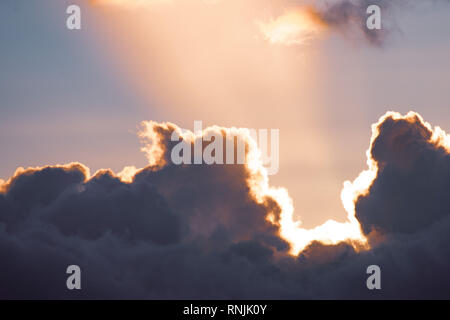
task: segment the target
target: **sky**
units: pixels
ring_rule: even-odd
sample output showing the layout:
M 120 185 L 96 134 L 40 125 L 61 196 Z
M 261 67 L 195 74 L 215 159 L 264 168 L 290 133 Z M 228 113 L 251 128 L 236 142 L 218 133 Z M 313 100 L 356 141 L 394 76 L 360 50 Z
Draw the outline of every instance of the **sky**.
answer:
M 112 13 L 104 6 L 80 2 L 83 9 L 83 29 L 75 33 L 65 29 L 65 9 L 71 1 L 3 1 L 1 36 L 4 44 L 0 61 L 3 71 L 1 91 L 1 148 L 4 155 L 0 170 L 0 177 L 7 179 L 19 165 L 26 167 L 79 161 L 96 170 L 105 167 L 120 171 L 125 165 L 145 166 L 135 134 L 142 120 L 172 121 L 187 129 L 192 129 L 194 120 L 202 120 L 206 126 L 214 124 L 261 129 L 281 129 L 279 173 L 271 178 L 274 184 L 287 187 L 294 200 L 298 217 L 310 228 L 332 217 L 340 220 L 346 216 L 338 197 L 344 181 L 353 179 L 364 166 L 364 155 L 370 135 L 370 125 L 388 110 L 403 112 L 415 110 L 432 122 L 448 128 L 448 111 L 449 49 L 448 6 L 444 4 L 418 6 L 412 9 L 399 7 L 395 11 L 396 27 L 381 49 L 336 32 L 304 45 L 275 45 L 262 40 L 255 21 L 272 19 L 289 8 L 269 1 L 259 4 L 230 1 L 217 4 L 229 8 L 228 14 L 210 4 L 198 4 L 205 13 L 197 17 L 196 8 L 181 8 L 179 13 L 175 4 L 153 8 L 124 9 Z M 114 24 L 115 19 L 129 20 L 137 11 L 147 23 L 135 19 L 136 27 L 130 21 Z M 203 26 L 219 21 L 212 30 Z M 231 17 L 238 22 L 229 27 Z M 140 32 L 145 34 L 147 41 L 142 41 Z M 235 32 L 241 26 L 245 32 Z M 220 14 L 219 20 L 212 14 Z M 133 60 L 139 65 L 132 67 Z
M 297 268 L 289 261 L 275 263 L 294 283 L 315 272 L 316 260 L 334 250 L 346 266 L 327 275 L 333 279 L 350 275 L 355 265 L 375 256 L 382 261 L 402 246 L 401 238 L 404 231 L 395 218 L 388 227 L 389 211 L 403 222 L 411 211 L 419 218 L 421 214 L 405 204 L 408 198 L 390 199 L 385 189 L 397 194 L 390 174 L 397 177 L 403 173 L 381 171 L 385 162 L 397 168 L 397 155 L 410 176 L 432 169 L 428 161 L 410 166 L 404 157 L 421 153 L 413 147 L 426 145 L 424 159 L 445 159 L 445 144 L 427 136 L 427 131 L 439 133 L 434 126 L 450 131 L 450 19 L 450 3 L 446 1 L 377 1 L 382 7 L 383 31 L 369 33 L 358 25 L 361 11 L 346 11 L 342 3 L 355 3 L 364 9 L 370 1 L 332 1 L 336 6 L 326 7 L 326 1 L 262 0 L 174 1 L 103 1 L 3 0 L 0 5 L 0 148 L 1 152 L 0 179 L 11 182 L 0 187 L 0 205 L 6 218 L 16 209 L 13 182 L 38 187 L 55 170 L 53 183 L 69 193 L 73 184 L 84 190 L 80 196 L 44 194 L 40 207 L 17 211 L 36 213 L 36 219 L 56 226 L 55 238 L 63 237 L 72 246 L 86 248 L 85 265 L 98 248 L 111 243 L 116 244 L 124 266 L 129 262 L 121 241 L 126 232 L 116 226 L 123 212 L 135 212 L 130 219 L 131 238 L 151 240 L 157 244 L 183 244 L 172 248 L 191 262 L 180 272 L 189 274 L 199 261 L 210 271 L 218 258 L 205 253 L 195 256 L 190 250 L 200 250 L 189 241 L 196 237 L 217 238 L 217 248 L 231 247 L 231 252 L 285 252 L 286 241 L 313 261 Z M 159 146 L 164 150 L 170 145 L 165 136 L 181 128 L 193 130 L 194 120 L 201 120 L 204 127 L 280 129 L 279 173 L 255 181 L 257 187 L 246 190 L 242 177 L 260 175 L 248 169 L 193 169 L 180 172 L 170 166 L 157 172 L 147 172 L 149 151 L 141 152 L 152 132 L 158 132 Z M 57 212 L 98 212 L 99 222 L 104 218 L 100 206 L 104 184 L 116 187 L 110 209 L 124 198 L 124 209 L 113 214 L 114 218 L 103 226 L 82 213 L 80 217 L 58 216 Z M 76 2 L 82 10 L 82 30 L 67 30 L 65 8 Z M 126 166 L 142 167 L 130 184 L 103 172 L 89 180 L 99 169 L 111 169 L 116 175 Z M 297 297 L 294 285 L 284 290 L 275 276 L 269 281 L 267 297 Z M 143 209 L 170 213 L 162 218 L 159 214 L 145 223 L 151 235 L 136 227 Z M 38 227 L 2 217 L 6 230 L 37 232 Z M 280 210 L 272 212 L 282 222 L 275 231 L 257 212 L 269 212 L 274 200 Z M 249 285 L 248 292 L 225 288 L 223 296 L 254 297 L 260 288 Z M 382 238 L 390 239 L 372 252 L 349 243 L 341 233 L 372 247 Z M 298 297 L 337 297 L 340 291 L 326 293 L 312 288 Z M 184 292 L 187 297 L 216 297 L 207 284 L 196 292 Z M 415 241 L 432 230 L 413 225 L 406 229 Z M 392 149 L 396 136 L 412 144 L 413 151 Z M 368 185 L 344 184 L 357 178 L 364 169 L 369 171 Z M 47 165 L 67 165 L 45 170 L 15 172 L 18 167 L 42 167 Z M 416 205 L 424 210 L 439 211 L 434 205 L 437 196 Z M 224 283 L 241 262 L 233 260 L 228 269 L 221 269 Z M 92 295 L 104 296 L 108 286 L 100 279 Z M 248 273 L 268 267 L 258 256 Z M 195 190 L 185 198 L 176 191 L 178 184 Z M 169 230 L 167 239 L 154 230 L 154 222 Z M 144 285 L 129 291 L 138 297 L 148 294 Z M 434 186 L 449 189 L 433 170 Z M 426 227 L 442 217 L 437 213 L 423 220 Z M 133 250 L 145 261 L 143 244 L 139 243 Z M 255 223 L 250 231 L 241 230 L 234 224 Z M 336 220 L 331 229 L 340 231 L 330 236 L 325 221 Z M 220 231 L 211 217 L 218 217 L 227 231 Z M 406 265 L 407 256 L 402 262 L 387 261 L 387 265 Z M 152 194 L 148 203 L 139 197 L 146 192 Z M 437 248 L 443 238 L 427 240 Z M 350 199 L 342 200 L 342 190 L 350 192 Z M 151 247 L 165 257 L 169 255 L 163 249 Z M 27 247 L 29 233 L 18 247 Z M 59 256 L 54 260 L 62 264 L 69 258 Z M 394 297 L 401 294 L 392 288 L 387 294 Z M 352 23 L 346 22 L 345 12 L 351 12 Z M 190 179 L 198 180 L 198 188 L 186 182 Z M 95 247 L 90 241 L 104 233 Z M 223 205 L 224 199 L 242 206 Z M 196 201 L 197 197 L 211 197 L 203 203 Z M 131 282 L 140 280 L 124 274 L 124 278 Z M 265 277 L 257 275 L 249 280 L 257 282 Z M 108 261 L 95 261 L 95 269 Z M 383 117 L 389 110 L 401 113 Z M 442 164 L 442 175 L 447 174 L 446 164 Z M 189 218 L 178 217 L 184 209 Z M 247 221 L 239 216 L 251 212 Z M 157 180 L 155 190 L 147 185 Z M 171 283 L 168 275 L 161 286 Z M 202 176 L 210 170 L 210 181 Z M 155 163 L 161 166 L 166 154 Z M 347 295 L 358 296 L 356 288 Z M 384 152 L 396 155 L 385 159 Z M 143 134 L 141 121 L 147 121 Z M 436 269 L 447 266 L 445 260 Z M 320 241 L 310 247 L 312 240 Z

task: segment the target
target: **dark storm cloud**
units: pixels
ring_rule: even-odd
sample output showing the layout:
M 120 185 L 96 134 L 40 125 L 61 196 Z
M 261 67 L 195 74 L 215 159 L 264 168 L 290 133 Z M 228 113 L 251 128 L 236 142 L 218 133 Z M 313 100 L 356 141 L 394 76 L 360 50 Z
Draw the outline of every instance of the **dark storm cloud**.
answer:
M 326 245 L 314 241 L 297 258 L 287 254 L 288 244 L 278 236 L 278 227 L 265 220 L 268 212 L 279 212 L 280 208 L 274 199 L 267 198 L 262 203 L 254 200 L 247 183 L 249 172 L 243 165 L 172 165 L 167 155 L 172 143 L 168 140 L 173 126 L 155 126 L 162 144 L 164 166 L 150 166 L 138 172 L 131 183 L 124 183 L 108 170 L 102 170 L 89 179 L 86 167 L 79 164 L 21 171 L 8 181 L 0 195 L 0 297 L 5 298 L 332 298 L 450 298 L 450 278 L 447 274 L 450 264 L 450 205 L 449 199 L 450 164 L 447 152 L 432 135 L 431 129 L 414 113 L 404 117 L 389 115 L 382 119 L 371 145 L 370 153 L 380 169 L 367 195 L 359 197 L 356 204 L 357 216 L 373 245 L 370 250 L 358 252 L 349 244 Z M 82 271 L 82 291 L 68 291 L 65 286 L 67 265 L 78 264 Z M 382 291 L 369 291 L 366 287 L 366 267 L 372 264 L 380 265 L 382 273 Z

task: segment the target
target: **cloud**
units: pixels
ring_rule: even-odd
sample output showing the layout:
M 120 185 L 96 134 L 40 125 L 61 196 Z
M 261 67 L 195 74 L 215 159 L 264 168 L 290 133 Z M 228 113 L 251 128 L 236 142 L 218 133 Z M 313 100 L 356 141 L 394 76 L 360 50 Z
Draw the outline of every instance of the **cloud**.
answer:
M 282 15 L 273 20 L 273 18 L 266 22 L 261 21 L 257 21 L 257 24 L 261 33 L 263 34 L 264 38 L 272 44 L 285 45 L 289 46 L 294 45 L 302 45 L 315 38 L 323 31 L 323 25 L 322 21 L 312 9 L 308 7 L 291 10 L 286 12 Z
M 199 268 L 211 273 L 217 267 L 219 272 L 229 272 L 229 267 L 239 270 L 241 265 L 270 259 L 276 252 L 288 254 L 289 244 L 278 236 L 278 226 L 265 218 L 270 213 L 276 216 L 280 211 L 276 202 L 269 198 L 257 200 L 250 192 L 248 182 L 250 171 L 244 165 L 176 166 L 167 159 L 143 169 L 126 168 L 123 180 L 109 170 L 100 170 L 91 177 L 84 166 L 74 163 L 63 166 L 49 166 L 41 168 L 21 169 L 6 182 L 0 197 L 0 254 L 2 265 L 0 297 L 70 297 L 64 282 L 66 264 L 79 264 L 86 276 L 86 286 L 78 297 L 174 297 L 181 283 L 187 287 L 178 294 L 205 295 L 218 289 L 206 283 L 196 285 L 190 277 Z M 172 130 L 179 129 L 170 124 L 154 124 L 159 146 L 168 151 Z M 135 172 L 131 182 L 129 172 Z M 162 157 L 171 157 L 165 151 Z M 175 280 L 179 275 L 185 278 Z
M 343 193 L 354 203 L 354 213 L 371 246 L 361 249 L 349 240 L 328 243 L 319 239 L 310 241 L 297 255 L 289 254 L 293 240 L 282 236 L 283 212 L 287 207 L 278 193 L 283 191 L 269 187 L 262 165 L 257 161 L 239 165 L 173 165 L 168 155 L 173 143 L 170 138 L 173 131 L 180 131 L 181 136 L 192 143 L 201 136 L 183 132 L 173 124 L 144 123 L 142 137 L 147 143 L 146 152 L 158 151 L 152 164 L 142 169 L 128 168 L 119 176 L 106 169 L 100 170 L 91 176 L 88 169 L 79 163 L 17 170 L 13 177 L 4 182 L 0 196 L 0 297 L 7 298 L 249 298 L 450 298 L 449 256 L 450 204 L 448 200 L 450 164 L 448 147 L 449 137 L 439 128 L 433 128 L 416 113 L 404 115 L 389 112 L 373 126 L 373 134 L 368 154 L 369 169 L 353 182 L 346 182 Z M 82 270 L 82 291 L 68 291 L 65 286 L 67 265 L 78 264 Z M 382 273 L 382 291 L 369 291 L 366 287 L 366 267 L 372 264 L 380 265 Z M 204 130 L 232 131 L 245 141 L 248 157 L 256 156 L 253 142 L 246 136 L 246 130 L 212 127 Z
M 361 221 L 366 234 L 373 230 L 385 233 L 413 233 L 428 227 L 446 217 L 450 206 L 449 192 L 450 157 L 448 153 L 449 144 L 446 134 L 439 128 L 433 130 L 418 114 L 410 113 L 404 118 L 394 113 L 384 117 L 378 128 L 379 132 L 371 147 L 370 156 L 377 163 L 378 174 L 367 195 L 361 196 L 356 203 L 357 218 Z

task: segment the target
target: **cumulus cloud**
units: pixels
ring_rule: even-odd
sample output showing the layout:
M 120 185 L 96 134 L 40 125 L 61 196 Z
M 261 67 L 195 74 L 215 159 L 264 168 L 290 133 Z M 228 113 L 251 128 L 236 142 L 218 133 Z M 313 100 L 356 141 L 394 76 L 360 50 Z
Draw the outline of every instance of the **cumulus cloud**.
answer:
M 104 168 L 91 176 L 87 167 L 77 163 L 18 170 L 15 175 L 3 183 L 0 195 L 0 297 L 5 298 L 339 298 L 450 298 L 449 256 L 450 204 L 448 200 L 450 163 L 448 144 L 449 138 L 440 128 L 433 128 L 415 113 L 406 114 L 388 113 L 373 127 L 373 135 L 368 153 L 369 174 L 361 173 L 367 183 L 349 182 L 344 186 L 354 204 L 354 213 L 371 246 L 360 249 L 349 240 L 328 244 L 320 239 L 311 241 L 296 255 L 290 254 L 293 241 L 282 236 L 284 202 L 270 186 L 258 161 L 235 165 L 174 165 L 170 160 L 169 151 L 175 142 L 170 140 L 171 133 L 180 129 L 172 124 L 145 123 L 142 138 L 150 143 L 144 150 L 149 153 L 155 152 L 150 165 L 142 169 L 128 167 L 119 176 Z M 82 270 L 82 291 L 68 291 L 65 285 L 67 265 L 78 264 Z M 380 265 L 382 272 L 382 290 L 374 292 L 366 289 L 366 267 L 372 264 Z M 248 158 L 256 150 L 243 129 L 216 128 L 205 129 L 226 133 L 229 129 L 245 142 Z M 196 135 L 179 132 L 188 142 L 195 143 Z
M 244 265 L 258 262 L 268 263 L 276 253 L 287 254 L 290 245 L 278 236 L 278 224 L 267 221 L 267 214 L 272 214 L 275 222 L 280 211 L 276 202 L 269 198 L 257 200 L 251 193 L 248 180 L 251 170 L 244 165 L 175 165 L 170 163 L 170 137 L 175 127 L 169 124 L 154 124 L 152 128 L 156 134 L 153 146 L 162 149 L 161 157 L 154 164 L 139 170 L 132 167 L 122 171 L 123 180 L 109 170 L 100 170 L 90 178 L 88 169 L 77 163 L 39 168 L 21 169 L 5 183 L 3 191 L 0 195 L 0 227 L 2 270 L 0 277 L 0 297 L 71 297 L 65 288 L 65 264 L 78 264 L 87 275 L 86 284 L 79 297 L 145 297 L 206 296 L 220 290 L 226 279 L 195 285 L 202 268 L 209 279 L 215 272 L 224 273 L 233 268 L 237 278 L 243 278 L 236 272 Z M 245 288 L 235 288 L 237 296 Z M 130 182 L 130 172 L 136 172 Z M 180 285 L 186 289 L 178 292 Z

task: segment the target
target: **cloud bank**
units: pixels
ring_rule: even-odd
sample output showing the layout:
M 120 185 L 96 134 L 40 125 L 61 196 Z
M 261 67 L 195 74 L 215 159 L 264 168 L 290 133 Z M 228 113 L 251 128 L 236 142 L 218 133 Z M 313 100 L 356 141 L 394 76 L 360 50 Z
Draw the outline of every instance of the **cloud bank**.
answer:
M 346 182 L 343 192 L 344 206 L 353 213 L 369 245 L 361 247 L 349 240 L 329 242 L 314 238 L 295 255 L 291 254 L 295 239 L 283 236 L 283 212 L 287 208 L 280 194 L 288 196 L 286 191 L 269 187 L 263 167 L 255 160 L 243 165 L 173 165 L 170 161 L 170 134 L 179 128 L 172 124 L 145 123 L 141 137 L 148 142 L 145 150 L 152 160 L 148 167 L 141 169 L 129 167 L 119 177 L 109 170 L 101 170 L 91 176 L 88 168 L 79 163 L 18 170 L 15 175 L 0 185 L 0 298 L 186 298 L 247 299 L 270 298 L 450 298 L 450 278 L 447 272 L 450 265 L 450 252 L 447 244 L 450 239 L 450 203 L 448 199 L 450 175 L 449 138 L 441 129 L 431 127 L 418 114 L 410 113 L 404 116 L 390 111 L 373 126 L 373 134 L 368 154 L 368 169 L 353 182 Z M 66 290 L 66 267 L 72 264 L 80 265 L 82 272 L 82 291 Z M 374 263 L 381 267 L 382 291 L 369 291 L 366 287 L 366 267 Z M 237 139 L 245 139 L 248 156 L 257 158 L 257 151 L 243 129 L 215 128 L 204 129 L 219 132 L 234 130 Z M 185 132 L 183 137 L 195 143 L 196 136 Z

